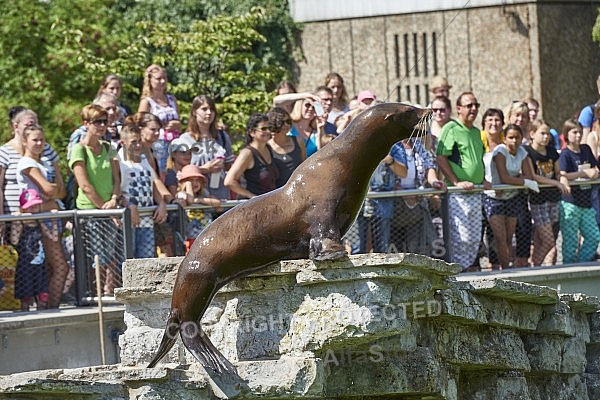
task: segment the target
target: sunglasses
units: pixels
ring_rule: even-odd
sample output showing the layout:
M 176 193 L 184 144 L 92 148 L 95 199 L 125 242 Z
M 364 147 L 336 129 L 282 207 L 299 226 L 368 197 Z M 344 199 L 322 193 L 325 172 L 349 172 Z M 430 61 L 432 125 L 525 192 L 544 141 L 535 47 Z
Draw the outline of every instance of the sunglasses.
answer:
M 92 124 L 96 126 L 106 126 L 108 124 L 108 120 L 106 119 L 97 119 L 92 121 Z
M 478 108 L 480 107 L 480 103 L 468 103 L 470 104 L 461 105 L 461 107 L 470 108 Z
M 264 127 L 260 127 L 254 128 L 255 131 L 268 132 L 272 130 L 272 127 L 270 126 L 262 126 Z
M 432 110 L 434 113 L 437 112 L 446 112 L 447 109 L 445 108 L 432 108 Z

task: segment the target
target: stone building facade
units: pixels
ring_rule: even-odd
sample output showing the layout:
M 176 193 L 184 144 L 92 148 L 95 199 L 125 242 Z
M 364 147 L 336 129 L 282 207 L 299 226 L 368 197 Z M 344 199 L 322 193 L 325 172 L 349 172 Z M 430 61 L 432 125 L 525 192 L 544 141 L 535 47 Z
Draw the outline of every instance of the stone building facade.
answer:
M 600 47 L 592 39 L 592 30 L 600 5 L 599 1 L 470 1 L 461 3 L 454 1 L 398 2 L 383 1 L 372 2 L 352 12 L 349 8 L 359 4 L 352 1 L 329 1 L 321 8 L 318 1 L 298 0 L 291 3 L 293 17 L 303 23 L 302 46 L 305 61 L 300 64 L 299 89 L 310 90 L 321 84 L 327 72 L 335 71 L 343 75 L 350 97 L 362 89 L 372 89 L 381 100 L 404 101 L 427 104 L 430 97 L 428 84 L 434 75 L 446 76 L 453 87 L 450 92 L 453 103 L 460 92 L 472 90 L 482 105 L 480 115 L 488 107 L 505 108 L 514 100 L 532 96 L 541 102 L 541 116 L 558 129 L 564 120 L 578 112 L 585 105 L 594 102 L 599 98 L 595 80 L 600 73 Z

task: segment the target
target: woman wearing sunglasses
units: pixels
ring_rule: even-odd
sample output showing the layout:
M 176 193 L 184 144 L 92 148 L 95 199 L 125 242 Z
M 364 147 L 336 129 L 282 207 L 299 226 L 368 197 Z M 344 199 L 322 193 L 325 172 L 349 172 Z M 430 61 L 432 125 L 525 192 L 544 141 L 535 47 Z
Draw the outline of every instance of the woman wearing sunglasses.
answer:
M 433 117 L 430 128 L 430 134 L 428 138 L 430 143 L 426 142 L 426 149 L 435 152 L 438 140 L 441 135 L 442 128 L 451 120 L 452 109 L 451 102 L 447 97 L 441 96 L 436 96 L 431 102 L 431 108 L 433 113 Z
M 279 171 L 279 177 L 276 182 L 277 188 L 285 185 L 293 172 L 306 158 L 306 150 L 303 142 L 296 137 L 288 135 L 292 125 L 292 121 L 290 116 L 286 110 L 280 107 L 274 107 L 267 113 L 272 132 L 272 137 L 268 143 L 273 152 L 274 162 Z
M 76 200 L 76 209 L 114 209 L 118 206 L 120 195 L 120 167 L 114 149 L 104 139 L 109 121 L 106 109 L 98 105 L 93 104 L 83 107 L 81 114 L 83 124 L 86 128 L 86 135 L 72 147 L 69 166 L 73 172 L 78 186 Z M 104 295 L 112 295 L 117 283 L 117 275 L 115 261 L 115 246 L 107 246 L 106 238 L 117 238 L 118 232 L 116 225 L 111 219 L 91 219 L 85 226 L 87 242 L 90 247 L 88 254 L 97 254 L 100 260 L 101 270 L 105 271 L 104 290 Z M 92 265 L 91 259 L 88 265 Z
M 296 102 L 290 115 L 293 123 L 290 136 L 297 136 L 303 140 L 306 148 L 306 156 L 309 157 L 322 147 L 329 139 L 325 132 L 325 126 L 327 119 L 327 115 L 318 116 L 313 105 L 314 101 L 309 98 L 296 101 Z
M 267 114 L 254 114 L 250 118 L 247 124 L 247 129 L 246 146 L 242 149 L 226 176 L 224 185 L 237 194 L 239 198 L 251 198 L 268 192 L 277 188 L 276 182 L 279 176 L 279 171 L 273 161 L 273 153 L 270 147 L 267 145 L 272 135 Z M 240 181 L 242 176 L 245 178 L 246 185 L 243 187 Z

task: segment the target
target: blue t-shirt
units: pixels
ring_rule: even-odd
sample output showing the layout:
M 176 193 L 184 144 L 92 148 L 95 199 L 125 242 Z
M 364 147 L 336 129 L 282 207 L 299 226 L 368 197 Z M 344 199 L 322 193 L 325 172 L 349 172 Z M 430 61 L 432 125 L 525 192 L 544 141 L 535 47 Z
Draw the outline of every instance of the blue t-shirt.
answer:
M 589 146 L 585 144 L 581 144 L 579 153 L 574 152 L 568 148 L 562 150 L 559 157 L 559 163 L 560 171 L 564 171 L 568 173 L 578 171 L 580 165 L 588 164 L 590 168 L 597 167 L 597 162 Z M 592 185 L 573 185 L 571 188 L 571 193 L 567 195 L 563 194 L 562 200 L 583 208 L 591 208 L 592 206 L 591 191 Z
M 579 116 L 578 121 L 584 128 L 591 128 L 593 124 L 593 123 L 596 119 L 594 115 L 595 105 L 596 104 L 592 104 L 584 107 L 581 111 Z
M 316 132 L 313 132 L 308 139 L 301 138 L 304 140 L 304 141 L 306 149 L 306 156 L 307 158 L 313 154 L 317 151 L 316 134 Z M 295 126 L 292 126 L 292 128 L 290 131 L 289 136 L 301 137 Z

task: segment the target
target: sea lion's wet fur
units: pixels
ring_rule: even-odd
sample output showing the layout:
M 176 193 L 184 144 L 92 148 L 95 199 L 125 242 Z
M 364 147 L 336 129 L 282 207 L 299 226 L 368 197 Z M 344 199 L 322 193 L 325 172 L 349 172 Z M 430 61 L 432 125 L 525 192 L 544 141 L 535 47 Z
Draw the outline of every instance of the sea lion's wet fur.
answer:
M 200 320 L 217 291 L 228 282 L 256 271 L 284 259 L 310 258 L 314 260 L 330 260 L 347 256 L 341 240 L 358 214 L 367 191 L 370 178 L 379 163 L 389 152 L 393 144 L 416 133 L 423 133 L 426 120 L 431 114 L 428 110 L 402 103 L 384 103 L 370 108 L 359 114 L 342 134 L 306 160 L 296 169 L 284 187 L 257 197 L 235 207 L 214 221 L 200 234 L 181 263 L 174 287 L 170 314 L 161 344 L 149 367 L 155 366 L 171 349 L 179 332 L 185 346 L 205 368 L 220 373 L 235 373 L 235 368 L 213 345 L 201 328 Z

